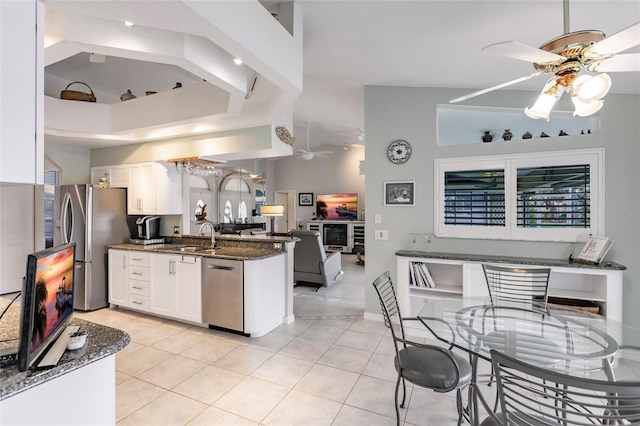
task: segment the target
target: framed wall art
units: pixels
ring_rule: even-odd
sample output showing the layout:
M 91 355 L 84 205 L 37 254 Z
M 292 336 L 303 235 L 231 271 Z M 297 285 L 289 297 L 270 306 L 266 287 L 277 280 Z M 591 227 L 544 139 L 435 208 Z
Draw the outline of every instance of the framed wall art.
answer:
M 299 193 L 299 206 L 313 206 L 313 193 Z
M 415 206 L 415 182 L 411 181 L 395 181 L 393 182 L 384 182 L 384 206 Z

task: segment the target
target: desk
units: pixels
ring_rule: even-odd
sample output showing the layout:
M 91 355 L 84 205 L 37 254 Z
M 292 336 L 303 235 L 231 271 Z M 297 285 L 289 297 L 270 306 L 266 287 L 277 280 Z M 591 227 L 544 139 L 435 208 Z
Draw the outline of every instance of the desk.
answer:
M 557 370 L 562 373 L 578 377 L 587 377 L 602 380 L 614 380 L 619 379 L 640 381 L 640 350 L 620 351 L 625 347 L 640 347 L 640 330 L 601 316 L 562 308 L 551 308 L 546 311 L 536 304 L 516 304 L 492 306 L 487 298 L 452 297 L 440 299 L 426 299 L 418 317 L 437 339 L 471 354 L 474 371 L 471 381 L 476 381 L 478 359 L 490 360 L 489 350 L 495 349 L 525 362 Z M 474 395 L 471 391 L 469 399 L 473 420 L 477 420 L 477 408 Z

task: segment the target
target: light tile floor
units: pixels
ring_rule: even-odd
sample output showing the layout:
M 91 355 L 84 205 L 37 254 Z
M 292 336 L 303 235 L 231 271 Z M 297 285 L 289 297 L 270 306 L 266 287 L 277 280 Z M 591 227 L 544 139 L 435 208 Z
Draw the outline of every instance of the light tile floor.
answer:
M 396 373 L 393 366 L 393 350 L 391 337 L 383 323 L 364 319 L 364 267 L 355 264 L 355 256 L 343 255 L 344 278 L 331 288 L 297 287 L 294 292 L 295 323 L 281 326 L 263 337 L 249 338 L 120 309 L 104 309 L 88 313 L 76 313 L 77 317 L 128 331 L 132 342 L 116 356 L 117 403 L 116 414 L 118 424 L 131 425 L 395 425 L 395 414 L 393 400 Z M 400 411 L 403 425 L 455 425 L 457 418 L 454 393 L 439 394 L 409 385 L 406 408 Z

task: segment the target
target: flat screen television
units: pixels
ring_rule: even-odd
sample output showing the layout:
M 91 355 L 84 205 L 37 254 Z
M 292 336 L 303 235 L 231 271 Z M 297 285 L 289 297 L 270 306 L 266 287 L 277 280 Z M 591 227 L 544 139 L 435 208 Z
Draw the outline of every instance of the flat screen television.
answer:
M 73 313 L 74 270 L 75 260 L 75 241 L 67 244 L 53 247 L 27 255 L 26 273 L 23 280 L 20 337 L 17 359 L 18 369 L 24 371 L 33 367 L 46 353 L 64 330 Z
M 318 220 L 357 220 L 358 212 L 358 193 L 343 193 L 341 194 L 318 194 L 316 197 L 316 216 Z

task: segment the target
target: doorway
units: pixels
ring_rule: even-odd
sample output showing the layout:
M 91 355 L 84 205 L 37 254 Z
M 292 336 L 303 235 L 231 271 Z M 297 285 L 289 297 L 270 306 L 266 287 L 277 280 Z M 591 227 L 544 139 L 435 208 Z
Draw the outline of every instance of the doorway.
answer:
M 295 203 L 296 191 L 290 190 L 286 191 L 275 191 L 275 198 L 276 204 L 284 206 L 284 215 L 275 217 L 274 228 L 273 232 L 280 233 L 286 233 L 295 227 L 296 218 Z

